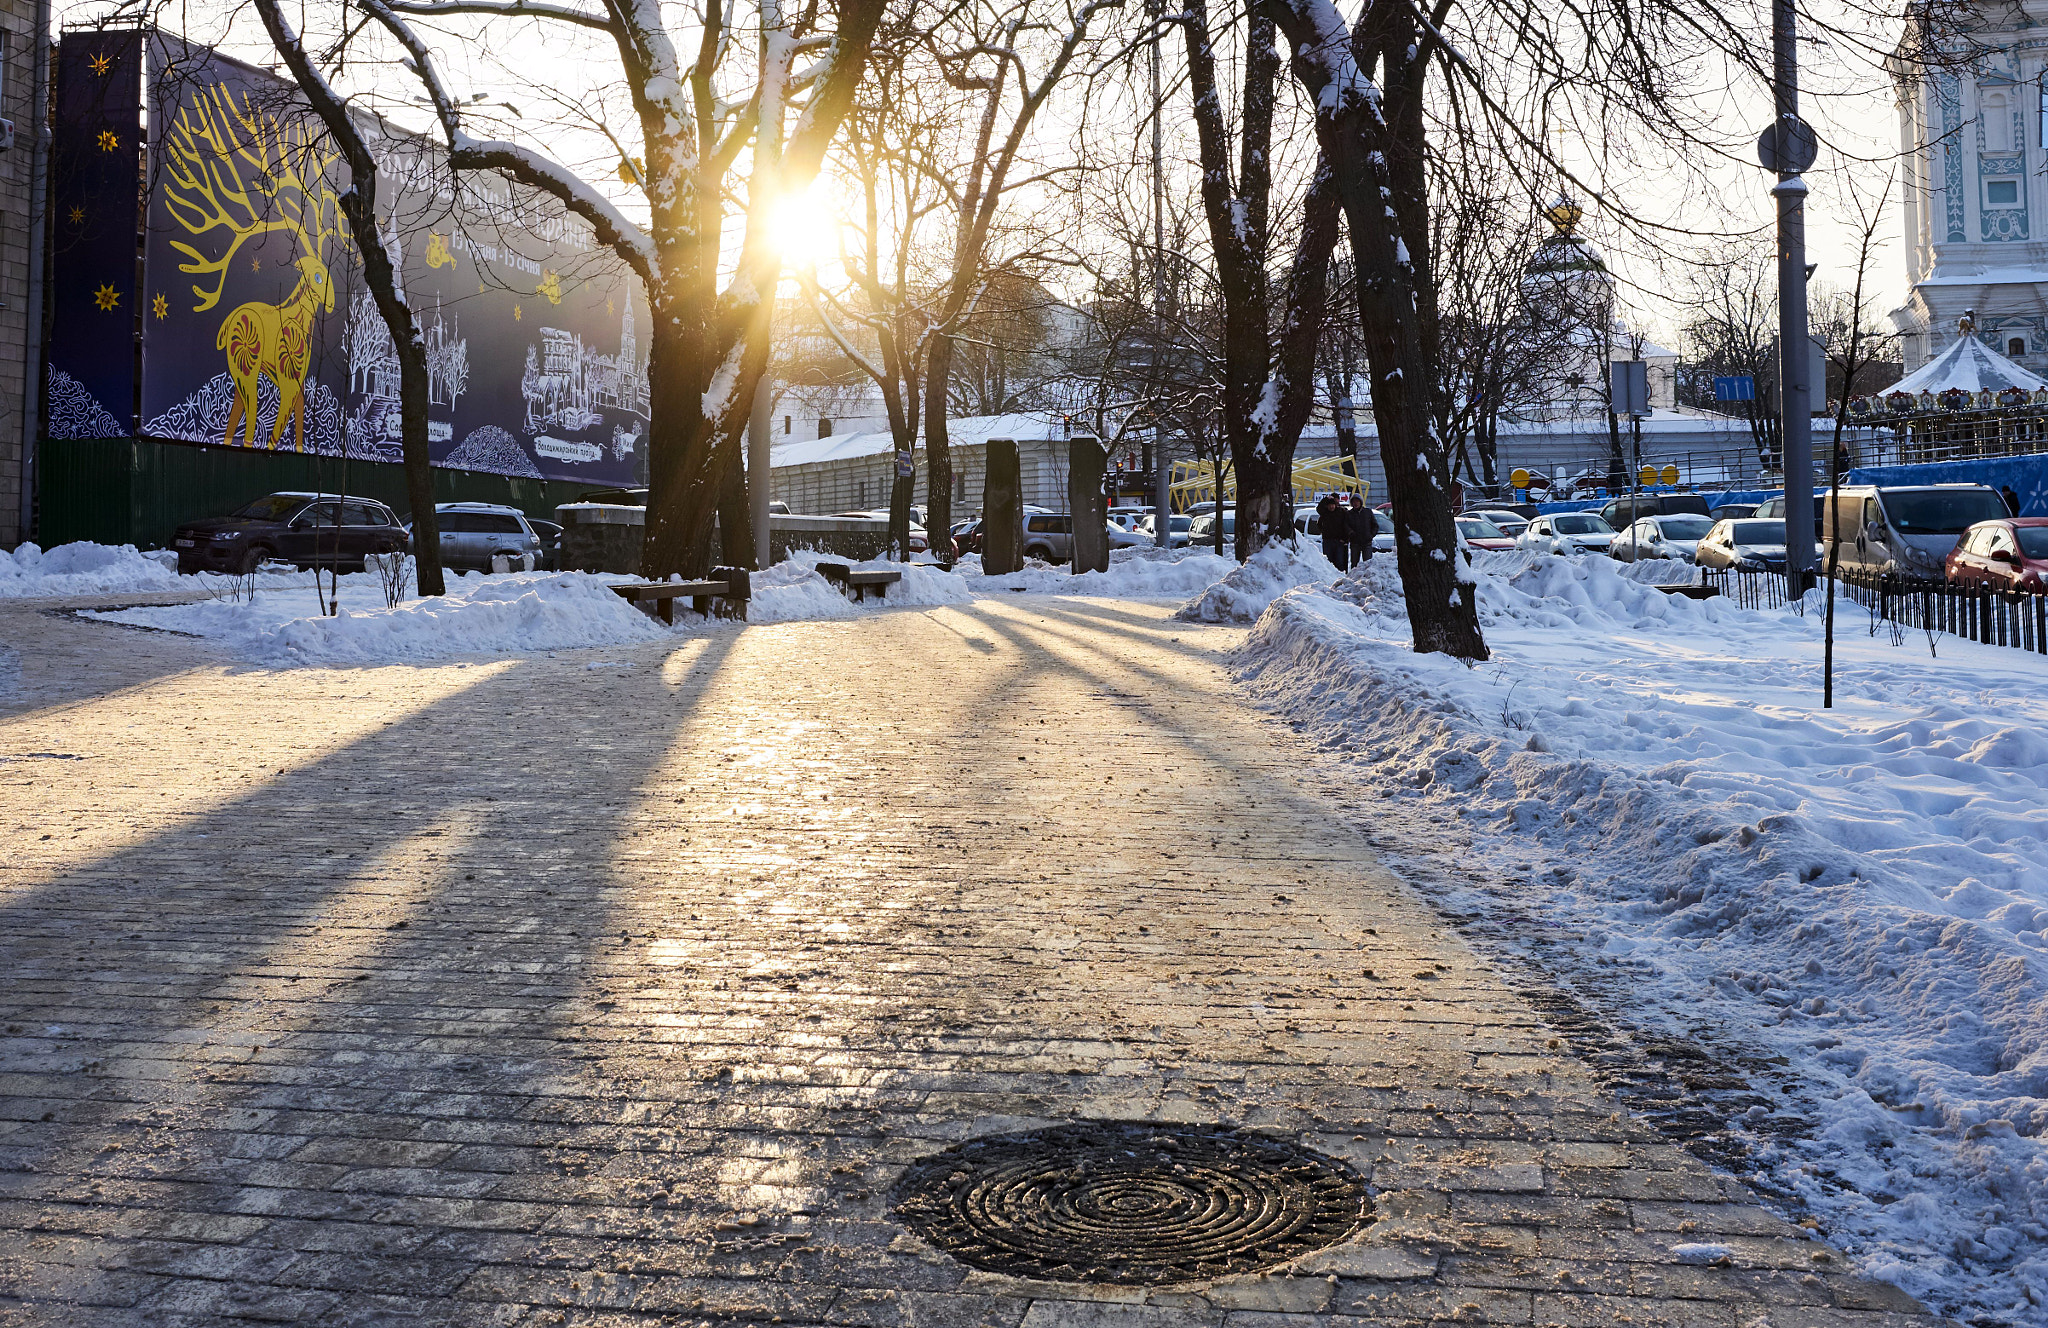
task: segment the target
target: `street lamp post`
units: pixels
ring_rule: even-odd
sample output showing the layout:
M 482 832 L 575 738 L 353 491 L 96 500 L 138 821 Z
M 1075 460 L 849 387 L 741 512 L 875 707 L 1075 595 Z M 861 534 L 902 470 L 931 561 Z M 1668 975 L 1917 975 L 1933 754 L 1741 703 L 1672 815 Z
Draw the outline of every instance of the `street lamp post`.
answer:
M 1773 36 L 1775 121 L 1759 146 L 1762 163 L 1780 176 L 1772 192 L 1777 204 L 1779 315 L 1779 371 L 1782 456 L 1786 501 L 1786 574 L 1790 593 L 1803 595 L 1813 562 L 1813 539 L 1804 533 L 1814 528 L 1811 440 L 1811 404 L 1817 385 L 1811 382 L 1807 304 L 1804 211 L 1808 190 L 1802 174 L 1814 163 L 1817 145 L 1812 130 L 1799 117 L 1795 0 L 1773 0 Z

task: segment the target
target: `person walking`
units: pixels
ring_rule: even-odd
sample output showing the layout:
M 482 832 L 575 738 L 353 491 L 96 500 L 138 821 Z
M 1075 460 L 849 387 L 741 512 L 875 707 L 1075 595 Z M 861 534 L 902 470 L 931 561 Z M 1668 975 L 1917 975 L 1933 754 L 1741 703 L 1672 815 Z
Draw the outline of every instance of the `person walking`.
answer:
M 1347 522 L 1347 533 L 1352 549 L 1353 565 L 1361 565 L 1372 557 L 1374 550 L 1373 541 L 1378 529 L 1376 513 L 1367 507 L 1359 494 L 1352 493 L 1349 500 L 1349 508 L 1345 515 Z
M 1347 568 L 1347 516 L 1337 495 L 1331 492 L 1320 499 L 1316 508 L 1320 538 L 1325 556 L 1340 572 Z
M 2001 488 L 2000 495 L 2010 514 L 2015 517 L 2020 516 L 2020 502 L 2014 488 L 2009 484 Z

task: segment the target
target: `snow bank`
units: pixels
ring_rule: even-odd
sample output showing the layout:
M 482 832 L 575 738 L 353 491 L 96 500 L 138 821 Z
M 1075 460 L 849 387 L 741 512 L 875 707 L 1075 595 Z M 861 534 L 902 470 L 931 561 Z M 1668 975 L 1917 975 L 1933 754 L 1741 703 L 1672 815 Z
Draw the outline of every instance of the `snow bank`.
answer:
M 175 591 L 182 588 L 173 557 L 168 568 L 162 560 L 139 552 L 133 545 L 111 546 L 76 541 L 46 551 L 33 543 L 23 543 L 10 554 L 0 551 L 0 597 L 54 597 L 107 593 Z
M 626 644 L 664 638 L 670 631 L 608 588 L 613 579 L 576 573 L 449 576 L 447 596 L 413 599 L 386 609 L 374 577 L 357 572 L 340 578 L 342 610 L 332 617 L 321 612 L 317 592 L 310 585 L 258 591 L 251 601 L 208 600 L 189 604 L 92 613 L 86 616 L 219 639 L 245 658 L 274 665 L 387 663 L 433 660 L 456 656 Z
M 1536 556 L 1477 578 L 1492 662 L 1478 667 L 1413 651 L 1391 565 L 1278 597 L 1238 658 L 1240 677 L 1268 703 L 1312 727 L 1383 795 L 1381 827 L 1458 861 L 1447 907 L 1499 921 L 1511 936 L 1531 918 L 1587 972 L 1623 962 L 1634 1020 L 1678 1032 L 1709 1030 L 1784 1056 L 1801 1089 L 1778 1113 L 1759 1108 L 1727 1124 L 1768 1180 L 1803 1200 L 1867 1273 L 1888 1279 L 1961 1319 L 2038 1324 L 2048 1299 L 2048 813 L 2048 681 L 2038 658 L 1942 637 L 1934 659 L 1919 632 L 1897 647 L 1851 602 L 1838 605 L 1836 709 L 1820 710 L 1820 615 L 1759 612 L 1667 594 L 1625 578 L 1607 559 Z
M 1176 616 L 1184 621 L 1221 622 L 1251 622 L 1258 618 L 1278 596 L 1300 585 L 1327 585 L 1338 578 L 1337 569 L 1318 551 L 1303 541 L 1296 544 L 1278 543 L 1268 545 L 1243 564 L 1230 567 L 1227 573 L 1181 607 Z M 1368 560 L 1366 566 L 1383 561 L 1391 565 L 1393 558 Z
M 958 563 L 958 569 L 975 593 L 1013 592 L 1128 599 L 1179 600 L 1206 589 L 1238 568 L 1234 559 L 1186 549 L 1128 548 L 1112 550 L 1108 571 L 1072 574 L 1068 568 L 1035 562 L 1013 575 L 993 576 L 983 575 L 979 556 L 972 555 Z

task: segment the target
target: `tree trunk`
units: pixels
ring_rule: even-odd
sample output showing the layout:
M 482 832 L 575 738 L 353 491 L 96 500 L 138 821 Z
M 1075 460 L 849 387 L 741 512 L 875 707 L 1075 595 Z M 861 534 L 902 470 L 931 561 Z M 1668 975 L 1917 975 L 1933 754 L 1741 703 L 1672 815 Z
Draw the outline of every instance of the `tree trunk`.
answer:
M 704 576 L 710 568 L 713 521 L 720 495 L 711 443 L 712 423 L 705 415 L 706 367 L 713 359 L 702 328 L 691 313 L 662 304 L 655 307 L 650 332 L 649 375 L 650 385 L 649 488 L 641 563 L 641 575 L 658 581 L 676 574 L 689 579 Z
M 950 531 L 953 522 L 952 499 L 953 476 L 948 426 L 951 371 L 955 347 L 951 337 L 941 332 L 934 337 L 929 350 L 924 387 L 926 394 L 924 429 L 926 444 L 927 504 L 926 524 L 932 553 L 942 565 L 950 567 L 953 561 Z
M 1318 141 L 1330 164 L 1348 227 L 1357 281 L 1359 312 L 1383 462 L 1394 513 L 1396 558 L 1416 649 L 1477 661 L 1488 658 L 1471 587 L 1461 581 L 1446 454 L 1431 436 L 1429 385 L 1436 379 L 1426 346 L 1422 310 L 1433 306 L 1420 236 L 1402 218 L 1426 212 L 1426 183 L 1420 170 L 1421 144 L 1395 145 L 1407 116 L 1395 99 L 1422 97 L 1421 70 L 1397 80 L 1403 44 L 1397 37 L 1381 46 L 1386 99 L 1374 95 L 1352 54 L 1353 42 L 1329 0 L 1270 0 L 1295 52 L 1294 71 L 1315 105 Z M 1414 62 L 1415 35 L 1404 46 Z M 1411 169 L 1394 172 L 1396 157 Z

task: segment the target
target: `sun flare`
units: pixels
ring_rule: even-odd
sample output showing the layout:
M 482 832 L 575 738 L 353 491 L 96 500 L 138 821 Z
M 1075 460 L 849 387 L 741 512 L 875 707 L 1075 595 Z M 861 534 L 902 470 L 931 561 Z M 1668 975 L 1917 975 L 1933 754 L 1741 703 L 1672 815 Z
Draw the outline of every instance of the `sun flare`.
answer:
M 823 191 L 815 187 L 779 201 L 772 214 L 772 234 L 787 266 L 794 269 L 809 268 L 837 257 L 836 224 L 833 210 Z

